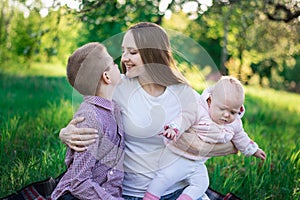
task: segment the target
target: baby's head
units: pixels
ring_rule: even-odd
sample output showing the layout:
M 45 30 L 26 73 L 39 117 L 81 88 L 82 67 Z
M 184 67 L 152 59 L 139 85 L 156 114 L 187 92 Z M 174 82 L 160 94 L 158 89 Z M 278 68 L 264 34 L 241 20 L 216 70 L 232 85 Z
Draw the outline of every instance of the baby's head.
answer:
M 105 47 L 101 44 L 97 42 L 91 42 L 80 47 L 69 57 L 67 67 L 67 75 L 69 83 L 79 92 L 84 95 L 95 95 L 103 73 L 108 70 L 111 65 L 114 64 L 113 59 L 108 53 Z
M 209 108 L 210 116 L 215 123 L 220 124 L 228 124 L 233 122 L 241 111 L 245 96 L 243 87 L 239 80 L 235 78 L 228 76 L 224 76 L 214 85 L 209 101 Z

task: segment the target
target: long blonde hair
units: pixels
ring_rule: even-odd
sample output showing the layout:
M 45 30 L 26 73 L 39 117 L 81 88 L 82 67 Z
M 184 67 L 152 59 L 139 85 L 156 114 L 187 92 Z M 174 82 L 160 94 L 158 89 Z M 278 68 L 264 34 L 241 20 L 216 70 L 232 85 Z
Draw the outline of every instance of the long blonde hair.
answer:
M 174 59 L 171 52 L 170 42 L 166 32 L 163 28 L 156 24 L 148 22 L 142 22 L 132 26 L 128 29 L 133 35 L 136 45 L 138 49 L 147 72 L 152 79 L 154 83 L 164 86 L 167 86 L 181 83 L 188 84 L 187 80 L 184 77 L 180 72 L 177 67 Z M 122 64 L 121 62 L 122 72 L 126 74 L 126 68 L 123 62 Z

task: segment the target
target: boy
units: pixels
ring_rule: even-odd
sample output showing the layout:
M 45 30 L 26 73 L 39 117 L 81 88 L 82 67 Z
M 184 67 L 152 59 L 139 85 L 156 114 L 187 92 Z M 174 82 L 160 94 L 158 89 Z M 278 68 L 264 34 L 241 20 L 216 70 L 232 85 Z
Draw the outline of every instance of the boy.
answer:
M 69 57 L 67 67 L 67 75 L 69 83 L 79 92 L 84 96 L 84 100 L 73 117 L 85 117 L 84 121 L 78 124 L 78 127 L 82 127 L 97 128 L 99 136 L 95 143 L 89 146 L 86 151 L 80 152 L 76 152 L 68 148 L 65 160 L 68 169 L 60 181 L 52 194 L 51 198 L 55 200 L 72 199 L 122 199 L 122 185 L 124 173 L 123 167 L 124 151 L 124 135 L 122 130 L 119 111 L 112 99 L 114 89 L 121 79 L 120 72 L 117 65 L 113 63 L 113 59 L 108 53 L 105 47 L 101 43 L 94 42 L 84 45 L 79 48 Z
M 244 131 L 241 119 L 244 112 L 244 92 L 242 84 L 236 79 L 228 76 L 223 76 L 214 86 L 214 87 L 204 91 L 196 103 L 191 103 L 188 109 L 183 112 L 182 116 L 179 116 L 176 120 L 165 127 L 165 131 L 161 134 L 168 138 L 165 158 L 161 161 L 173 158 L 173 163 L 162 170 L 158 173 L 156 178 L 151 182 L 145 195 L 144 200 L 152 200 L 159 199 L 160 195 L 171 185 L 181 180 L 187 180 L 189 184 L 178 199 L 185 200 L 197 199 L 202 196 L 207 189 L 209 184 L 208 174 L 204 163 L 209 158 L 199 154 L 201 146 L 197 145 L 197 141 L 200 140 L 211 143 L 226 143 L 232 141 L 238 150 L 247 156 L 253 155 L 264 160 L 266 156 L 264 151 L 258 148 L 258 145 L 252 141 Z M 179 137 L 180 132 L 184 132 L 187 128 L 188 130 Z

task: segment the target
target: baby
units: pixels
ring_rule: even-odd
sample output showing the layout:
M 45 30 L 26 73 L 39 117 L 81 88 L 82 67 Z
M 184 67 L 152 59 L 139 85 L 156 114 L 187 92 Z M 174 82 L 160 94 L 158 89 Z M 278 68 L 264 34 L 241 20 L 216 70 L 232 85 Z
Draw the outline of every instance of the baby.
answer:
M 165 126 L 165 131 L 161 134 L 168 139 L 167 144 L 167 149 L 170 150 L 168 156 L 174 157 L 174 154 L 179 156 L 172 164 L 159 171 L 149 186 L 143 200 L 149 199 L 153 200 L 159 198 L 170 185 L 182 180 L 186 180 L 189 184 L 178 199 L 187 200 L 197 199 L 201 197 L 207 189 L 209 184 L 209 180 L 207 170 L 205 166 L 205 161 L 209 158 L 200 153 L 201 146 L 196 143 L 200 140 L 211 143 L 225 143 L 232 142 L 238 150 L 247 156 L 253 155 L 265 161 L 266 156 L 264 151 L 258 148 L 258 145 L 250 139 L 244 130 L 241 118 L 245 111 L 243 104 L 245 96 L 243 86 L 237 79 L 228 76 L 224 76 L 211 88 L 204 91 L 198 99 L 196 103 L 191 102 L 187 109 L 183 111 L 181 115 L 174 121 Z

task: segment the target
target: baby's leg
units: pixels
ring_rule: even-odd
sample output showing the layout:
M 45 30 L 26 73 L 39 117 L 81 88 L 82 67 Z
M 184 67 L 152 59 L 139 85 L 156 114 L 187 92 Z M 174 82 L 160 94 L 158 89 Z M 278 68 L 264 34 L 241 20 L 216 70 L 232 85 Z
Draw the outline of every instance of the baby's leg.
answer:
M 169 165 L 163 165 L 163 168 L 158 171 L 155 178 L 152 180 L 149 186 L 145 195 L 144 199 L 154 199 L 154 197 L 158 197 L 158 198 L 164 195 L 168 188 L 180 181 L 186 179 L 188 174 L 190 174 L 190 171 L 191 161 L 187 159 L 181 157 L 177 157 L 177 159 L 172 161 Z M 147 196 L 150 198 L 145 198 Z
M 209 184 L 209 179 L 207 169 L 203 161 L 194 161 L 195 163 L 195 169 L 194 171 L 188 179 L 189 186 L 185 188 L 182 194 L 178 199 L 187 200 L 194 200 L 198 199 L 203 196 L 205 192 L 208 188 Z

